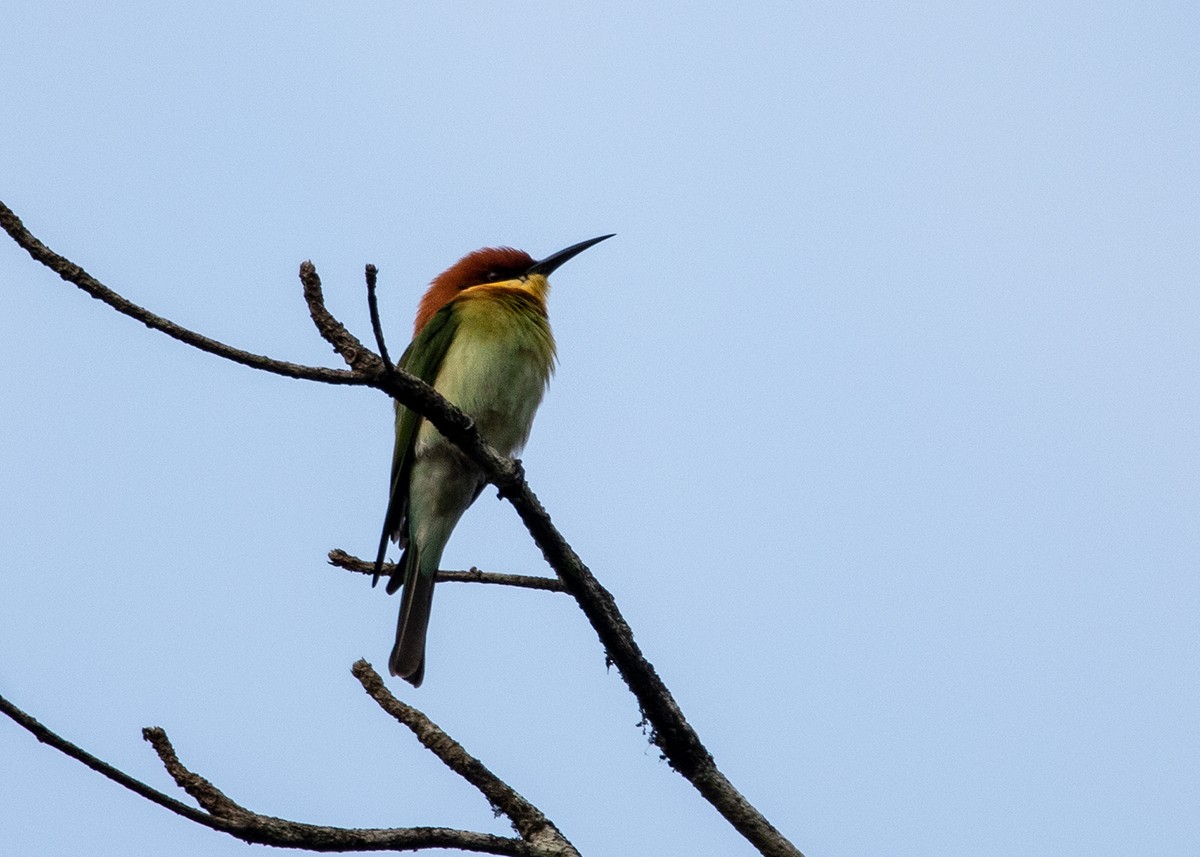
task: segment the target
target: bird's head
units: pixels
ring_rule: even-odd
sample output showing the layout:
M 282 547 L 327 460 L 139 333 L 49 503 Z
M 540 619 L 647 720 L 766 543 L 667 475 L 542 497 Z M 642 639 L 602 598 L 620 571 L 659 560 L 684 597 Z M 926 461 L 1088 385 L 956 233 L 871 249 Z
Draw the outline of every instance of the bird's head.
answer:
M 433 280 L 420 302 L 414 327 L 414 337 L 440 309 L 463 292 L 474 287 L 505 283 L 511 283 L 543 297 L 548 287 L 547 277 L 556 269 L 572 257 L 613 235 L 609 234 L 578 243 L 540 260 L 535 260 L 526 252 L 509 247 L 488 247 L 469 253 Z

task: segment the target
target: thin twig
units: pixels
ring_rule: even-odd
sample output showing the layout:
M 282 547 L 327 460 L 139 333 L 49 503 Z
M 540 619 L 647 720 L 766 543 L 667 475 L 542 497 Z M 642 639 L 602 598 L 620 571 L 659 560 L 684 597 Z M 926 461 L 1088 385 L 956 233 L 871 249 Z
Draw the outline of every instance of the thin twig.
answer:
M 480 571 L 477 567 L 465 571 L 451 570 L 439 570 L 436 575 L 436 580 L 440 582 L 457 582 L 491 584 L 554 592 L 566 592 L 565 588 L 559 579 L 541 576 L 512 574 Z M 329 551 L 328 560 L 331 565 L 353 572 L 369 575 L 374 574 L 374 564 L 351 555 L 339 548 Z M 395 563 L 384 563 L 382 567 L 385 576 L 395 571 Z
M 365 271 L 368 305 L 371 323 L 381 359 L 386 370 L 390 373 L 393 369 L 393 365 L 389 356 L 383 334 L 376 294 L 377 276 L 378 270 L 374 264 L 366 264 Z

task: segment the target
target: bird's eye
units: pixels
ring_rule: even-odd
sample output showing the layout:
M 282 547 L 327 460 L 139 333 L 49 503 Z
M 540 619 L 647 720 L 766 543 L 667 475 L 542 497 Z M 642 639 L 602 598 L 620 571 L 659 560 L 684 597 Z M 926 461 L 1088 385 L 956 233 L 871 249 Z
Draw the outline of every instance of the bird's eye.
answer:
M 485 282 L 497 282 L 500 278 L 500 273 L 495 270 L 489 270 L 485 276 Z

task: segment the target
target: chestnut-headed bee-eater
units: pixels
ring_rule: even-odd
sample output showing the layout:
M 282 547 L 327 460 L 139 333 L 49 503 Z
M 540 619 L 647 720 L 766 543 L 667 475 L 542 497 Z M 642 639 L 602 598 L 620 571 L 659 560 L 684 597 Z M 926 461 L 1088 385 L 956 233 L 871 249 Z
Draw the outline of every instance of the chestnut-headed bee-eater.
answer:
M 522 450 L 554 366 L 556 351 L 546 309 L 550 274 L 569 259 L 612 235 L 605 235 L 570 246 L 539 261 L 513 248 L 486 248 L 470 253 L 433 280 L 418 306 L 413 339 L 398 365 L 425 381 L 473 418 L 484 439 L 502 455 L 511 456 Z M 375 567 L 377 581 L 389 540 L 397 541 L 404 552 L 386 589 L 390 594 L 403 585 L 395 645 L 389 659 L 389 671 L 419 687 L 425 670 L 425 642 L 436 575 L 446 543 L 461 516 L 480 494 L 486 482 L 480 469 L 417 413 L 396 402 L 396 434 L 388 504 Z

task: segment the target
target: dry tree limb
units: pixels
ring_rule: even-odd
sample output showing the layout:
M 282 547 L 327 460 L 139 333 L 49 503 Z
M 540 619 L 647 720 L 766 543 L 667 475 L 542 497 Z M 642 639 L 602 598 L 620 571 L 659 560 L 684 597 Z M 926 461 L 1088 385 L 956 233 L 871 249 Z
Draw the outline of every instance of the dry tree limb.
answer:
M 502 585 L 553 592 L 566 592 L 560 579 L 533 575 L 521 575 L 482 571 L 476 568 L 464 571 L 450 570 L 439 570 L 435 578 L 440 582 L 463 582 Z M 331 565 L 353 572 L 369 575 L 374 574 L 374 563 L 355 557 L 340 549 L 334 549 L 329 552 L 328 559 Z M 395 564 L 385 562 L 382 567 L 385 577 L 394 570 Z
M 445 848 L 509 857 L 580 857 L 576 849 L 540 811 L 494 775 L 426 717 L 408 705 L 406 717 L 420 725 L 420 732 L 405 720 L 421 742 L 447 764 L 449 768 L 477 787 L 493 807 L 508 816 L 520 838 L 450 828 L 430 827 L 392 828 L 341 828 L 297 822 L 256 813 L 233 801 L 211 782 L 182 765 L 164 730 L 156 726 L 143 729 L 143 737 L 151 744 L 171 778 L 200 804 L 202 810 L 180 802 L 123 772 L 58 735 L 0 695 L 0 713 L 5 714 L 37 738 L 137 794 L 185 818 L 249 843 L 322 852 L 404 851 Z M 371 678 L 382 684 L 370 666 L 360 660 L 353 670 L 366 687 Z
M 56 273 L 64 280 L 72 283 L 91 296 L 149 327 L 208 353 L 257 369 L 289 377 L 341 385 L 367 385 L 367 380 L 350 371 L 307 366 L 274 359 L 235 348 L 185 328 L 137 305 L 110 289 L 79 266 L 54 252 L 29 232 L 13 211 L 0 201 L 0 226 L 37 261 Z

